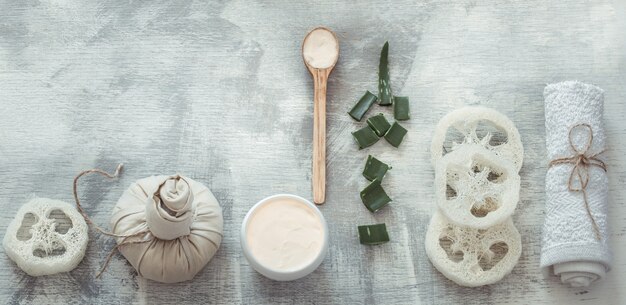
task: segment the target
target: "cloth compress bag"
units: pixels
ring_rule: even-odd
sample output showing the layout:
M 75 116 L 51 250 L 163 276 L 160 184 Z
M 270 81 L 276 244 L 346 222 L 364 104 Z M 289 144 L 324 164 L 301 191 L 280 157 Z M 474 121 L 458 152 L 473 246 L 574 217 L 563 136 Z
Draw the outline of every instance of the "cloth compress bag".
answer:
M 130 237 L 120 237 L 116 239 L 121 252 L 141 276 L 156 281 L 170 283 L 190 280 L 206 265 L 216 252 L 222 240 L 223 220 L 221 208 L 211 191 L 201 183 L 180 175 L 168 176 L 150 176 L 136 181 L 125 191 L 114 208 L 111 223 L 113 233 Z

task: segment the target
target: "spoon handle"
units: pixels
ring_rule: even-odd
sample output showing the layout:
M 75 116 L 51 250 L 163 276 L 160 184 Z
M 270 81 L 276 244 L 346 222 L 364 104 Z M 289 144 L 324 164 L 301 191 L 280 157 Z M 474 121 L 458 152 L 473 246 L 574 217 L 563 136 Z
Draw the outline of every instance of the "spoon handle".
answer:
M 313 74 L 314 84 L 314 119 L 313 142 L 313 174 L 312 178 L 313 182 L 313 195 L 314 203 L 319 204 L 323 204 L 325 200 L 326 149 L 326 100 L 327 82 L 329 74 L 329 69 L 315 69 Z

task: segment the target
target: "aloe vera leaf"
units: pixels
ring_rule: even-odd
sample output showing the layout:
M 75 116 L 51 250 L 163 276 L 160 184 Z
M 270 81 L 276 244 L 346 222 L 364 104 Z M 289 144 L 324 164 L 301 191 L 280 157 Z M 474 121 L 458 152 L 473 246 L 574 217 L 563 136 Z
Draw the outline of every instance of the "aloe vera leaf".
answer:
M 384 106 L 388 106 L 393 104 L 393 98 L 392 91 L 390 83 L 390 76 L 388 62 L 388 52 L 389 44 L 390 43 L 386 42 L 383 47 L 381 51 L 380 59 L 379 64 L 379 81 L 378 85 L 379 97 L 379 105 Z
M 402 143 L 403 139 L 407 133 L 407 130 L 396 122 L 394 122 L 387 132 L 384 136 L 384 137 L 392 146 L 397 147 Z
M 408 120 L 410 119 L 409 108 L 409 99 L 410 98 L 406 97 L 395 96 L 394 99 L 394 105 L 393 103 L 394 111 L 394 116 L 395 120 L 401 121 Z
M 379 137 L 382 137 L 387 132 L 391 125 L 387 120 L 382 113 L 379 113 L 379 114 L 371 117 L 367 119 L 367 123 L 376 133 Z
M 354 132 L 351 133 L 358 144 L 360 150 L 364 148 L 372 145 L 378 141 L 379 139 L 374 130 L 373 130 L 368 126 L 366 126 Z
M 383 162 L 374 157 L 369 155 L 363 172 L 363 176 L 370 181 L 377 179 L 381 182 L 387 172 L 391 167 Z
M 382 187 L 380 180 L 376 179 L 360 192 L 360 196 L 363 203 L 369 211 L 374 212 L 378 211 L 392 201 L 388 196 Z
M 370 108 L 378 99 L 378 97 L 369 91 L 366 91 L 364 95 L 361 98 L 348 113 L 351 117 L 357 121 L 361 121 L 361 120 L 365 114 Z
M 385 223 L 380 223 L 382 224 L 366 225 L 358 226 L 359 239 L 361 244 L 368 245 L 376 245 L 388 242 L 390 240 L 386 227 Z

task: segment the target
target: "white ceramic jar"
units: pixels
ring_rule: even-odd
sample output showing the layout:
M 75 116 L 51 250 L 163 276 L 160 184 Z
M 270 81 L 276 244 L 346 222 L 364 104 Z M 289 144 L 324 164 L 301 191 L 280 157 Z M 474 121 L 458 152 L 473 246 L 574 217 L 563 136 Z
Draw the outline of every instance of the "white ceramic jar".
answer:
M 241 243 L 244 255 L 252 267 L 258 272 L 271 279 L 279 281 L 287 281 L 299 279 L 313 272 L 322 262 L 328 251 L 328 241 L 329 237 L 327 224 L 322 214 L 314 204 L 298 195 L 280 194 L 265 198 L 254 205 L 249 211 L 243 220 L 241 232 Z

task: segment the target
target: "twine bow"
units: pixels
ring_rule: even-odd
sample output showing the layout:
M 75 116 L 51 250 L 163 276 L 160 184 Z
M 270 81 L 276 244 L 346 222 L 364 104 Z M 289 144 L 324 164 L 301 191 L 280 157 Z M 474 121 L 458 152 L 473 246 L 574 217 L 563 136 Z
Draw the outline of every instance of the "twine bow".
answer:
M 601 160 L 597 156 L 604 152 L 603 150 L 593 154 L 588 153 L 593 141 L 593 131 L 590 125 L 585 123 L 581 123 L 570 128 L 568 138 L 570 146 L 574 154 L 573 156 L 554 159 L 549 163 L 550 167 L 559 164 L 574 164 L 568 180 L 568 190 L 572 192 L 582 192 L 586 211 L 591 221 L 594 232 L 597 239 L 601 240 L 600 230 L 598 225 L 590 210 L 586 190 L 588 184 L 590 179 L 589 168 L 595 166 L 607 171 L 606 164 Z M 574 145 L 573 132 L 577 127 L 584 127 L 587 132 L 587 143 L 580 149 Z M 578 183 L 574 183 L 576 178 L 578 179 Z

